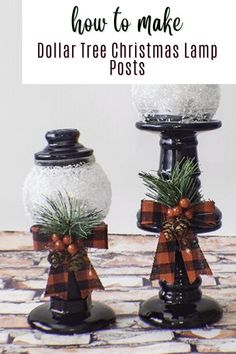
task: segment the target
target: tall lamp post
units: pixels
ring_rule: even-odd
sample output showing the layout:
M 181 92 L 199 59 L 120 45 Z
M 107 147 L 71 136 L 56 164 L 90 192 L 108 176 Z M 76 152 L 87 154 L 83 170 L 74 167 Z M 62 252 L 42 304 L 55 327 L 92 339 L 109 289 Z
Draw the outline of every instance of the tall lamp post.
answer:
M 198 166 L 197 139 L 197 133 L 213 130 L 221 127 L 221 122 L 212 118 L 218 107 L 220 96 L 220 88 L 216 85 L 135 85 L 133 89 L 133 99 L 141 120 L 136 123 L 136 127 L 141 130 L 161 134 L 160 143 L 161 149 L 157 176 L 164 178 L 170 176 L 176 164 L 188 160 L 194 161 Z M 202 294 L 200 289 L 201 279 L 200 275 L 193 283 L 189 282 L 186 269 L 179 243 L 176 242 L 175 251 L 174 282 L 170 284 L 164 280 L 160 279 L 160 294 L 143 302 L 140 307 L 140 316 L 143 320 L 152 324 L 157 327 L 170 328 L 191 328 L 204 326 L 218 321 L 222 315 L 222 310 L 216 301 Z M 216 230 L 221 227 L 221 211 L 216 207 L 214 226 L 204 227 L 194 219 L 191 224 L 191 229 L 194 235 L 194 240 L 197 246 L 197 234 Z M 163 220 L 157 212 L 151 223 L 145 223 L 142 219 L 142 212 L 138 212 L 137 226 L 147 231 L 159 233 L 163 228 Z M 194 178 L 194 188 L 198 194 L 201 184 L 199 177 L 201 171 L 197 168 Z M 199 211 L 198 220 L 205 216 Z M 185 241 L 182 237 L 183 247 Z M 160 257 L 157 252 L 156 257 Z

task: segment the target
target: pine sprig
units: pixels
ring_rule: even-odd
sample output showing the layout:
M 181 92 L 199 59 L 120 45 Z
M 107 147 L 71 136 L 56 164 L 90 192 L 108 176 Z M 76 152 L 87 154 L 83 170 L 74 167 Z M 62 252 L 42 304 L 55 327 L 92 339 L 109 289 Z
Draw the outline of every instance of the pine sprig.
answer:
M 188 198 L 192 204 L 199 203 L 202 197 L 196 185 L 196 175 L 198 172 L 198 164 L 192 159 L 187 159 L 176 163 L 171 173 L 167 175 L 158 177 L 160 176 L 149 174 L 151 173 L 142 172 L 139 174 L 148 190 L 146 194 L 148 197 L 169 207 L 173 207 L 177 205 L 180 199 L 184 198 Z
M 59 191 L 54 198 L 45 197 L 45 205 L 39 207 L 36 214 L 36 223 L 41 225 L 43 231 L 54 233 L 58 235 L 68 235 L 77 238 L 87 238 L 91 232 L 93 228 L 97 226 L 101 223 L 102 219 L 102 212 L 95 210 L 86 210 L 81 206 L 81 202 L 76 198 L 70 197 L 67 193 L 63 194 Z

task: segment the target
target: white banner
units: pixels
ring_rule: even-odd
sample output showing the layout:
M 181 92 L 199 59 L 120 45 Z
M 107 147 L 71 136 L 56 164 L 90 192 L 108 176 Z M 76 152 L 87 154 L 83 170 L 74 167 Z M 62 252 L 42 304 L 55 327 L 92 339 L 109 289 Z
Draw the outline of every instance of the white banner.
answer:
M 134 1 L 120 0 L 22 0 L 22 83 L 27 84 L 91 84 L 176 83 L 236 83 L 235 59 L 236 55 L 234 19 L 235 0 L 171 0 L 167 1 L 159 0 Z

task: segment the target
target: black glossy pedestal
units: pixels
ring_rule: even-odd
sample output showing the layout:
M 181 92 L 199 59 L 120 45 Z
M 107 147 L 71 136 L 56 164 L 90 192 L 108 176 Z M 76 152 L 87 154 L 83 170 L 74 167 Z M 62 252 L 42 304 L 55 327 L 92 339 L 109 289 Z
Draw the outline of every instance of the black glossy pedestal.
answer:
M 206 296 L 202 296 L 199 301 L 184 304 L 179 304 L 167 303 L 162 300 L 158 296 L 154 296 L 141 304 L 139 314 L 143 321 L 155 326 L 165 328 L 188 328 L 201 327 L 212 324 L 218 321 L 222 316 L 222 310 L 216 301 Z
M 216 301 L 206 296 L 202 296 L 200 288 L 201 280 L 199 276 L 193 284 L 189 283 L 183 260 L 177 244 L 176 248 L 175 275 L 174 284 L 168 284 L 163 281 L 159 281 L 161 289 L 159 296 L 155 296 L 147 300 L 140 305 L 139 315 L 141 319 L 157 327 L 168 328 L 186 328 L 203 327 L 211 324 L 219 320 L 222 316 L 222 310 Z M 220 121 L 211 121 L 191 123 L 181 123 L 179 117 L 174 117 L 177 121 L 167 122 L 161 122 L 157 119 L 150 122 L 139 122 L 135 124 L 138 129 L 161 133 L 160 146 L 161 146 L 160 161 L 158 175 L 165 177 L 172 171 L 176 163 L 188 158 L 193 159 L 198 163 L 197 144 L 197 132 L 201 132 L 216 129 L 222 126 Z M 220 228 L 222 215 L 219 209 L 216 207 L 216 223 L 214 227 L 204 228 L 199 228 L 198 224 L 192 224 L 192 229 L 195 234 L 200 233 L 204 233 L 216 230 Z M 162 220 L 156 220 L 152 225 L 142 226 L 140 222 L 140 212 L 137 213 L 137 223 L 138 227 L 144 230 L 158 233 L 162 228 Z M 199 177 L 200 173 L 200 168 L 195 177 L 195 187 L 198 191 L 201 185 Z
M 63 334 L 69 334 L 90 332 L 108 327 L 115 322 L 115 313 L 110 307 L 100 302 L 92 301 L 91 295 L 84 299 L 81 297 L 79 288 L 73 272 L 68 272 L 68 300 L 63 300 L 56 297 L 51 297 L 50 302 L 44 304 L 37 307 L 31 311 L 28 317 L 28 321 L 31 327 L 50 333 Z
M 89 332 L 105 328 L 109 326 L 114 323 L 115 319 L 115 314 L 111 308 L 101 303 L 97 302 L 92 302 L 88 309 L 87 313 L 81 316 L 77 315 L 71 316 L 66 321 L 54 319 L 49 303 L 44 304 L 37 307 L 31 311 L 28 317 L 28 321 L 31 326 L 32 327 L 48 333 L 65 334 L 69 334 Z

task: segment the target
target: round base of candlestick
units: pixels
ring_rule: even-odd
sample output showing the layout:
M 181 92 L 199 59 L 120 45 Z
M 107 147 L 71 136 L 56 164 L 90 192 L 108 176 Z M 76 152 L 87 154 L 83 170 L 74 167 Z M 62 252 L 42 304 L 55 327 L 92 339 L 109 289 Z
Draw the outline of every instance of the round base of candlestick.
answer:
M 207 325 L 211 325 L 221 319 L 222 315 L 222 310 L 218 303 L 213 299 L 204 295 L 200 300 L 192 303 L 175 304 L 167 303 L 162 300 L 157 296 L 154 296 L 144 302 L 140 306 L 139 315 L 142 320 L 156 327 L 163 328 L 190 328 L 203 327 Z
M 108 327 L 115 322 L 115 315 L 112 309 L 106 305 L 98 302 L 92 302 L 86 314 L 82 315 L 73 315 L 69 317 L 64 321 L 61 319 L 56 319 L 51 310 L 50 309 L 50 304 L 44 304 L 37 307 L 31 311 L 28 317 L 28 321 L 31 327 L 38 329 L 45 332 L 65 335 L 66 334 L 70 334 L 90 332 L 94 331 Z

